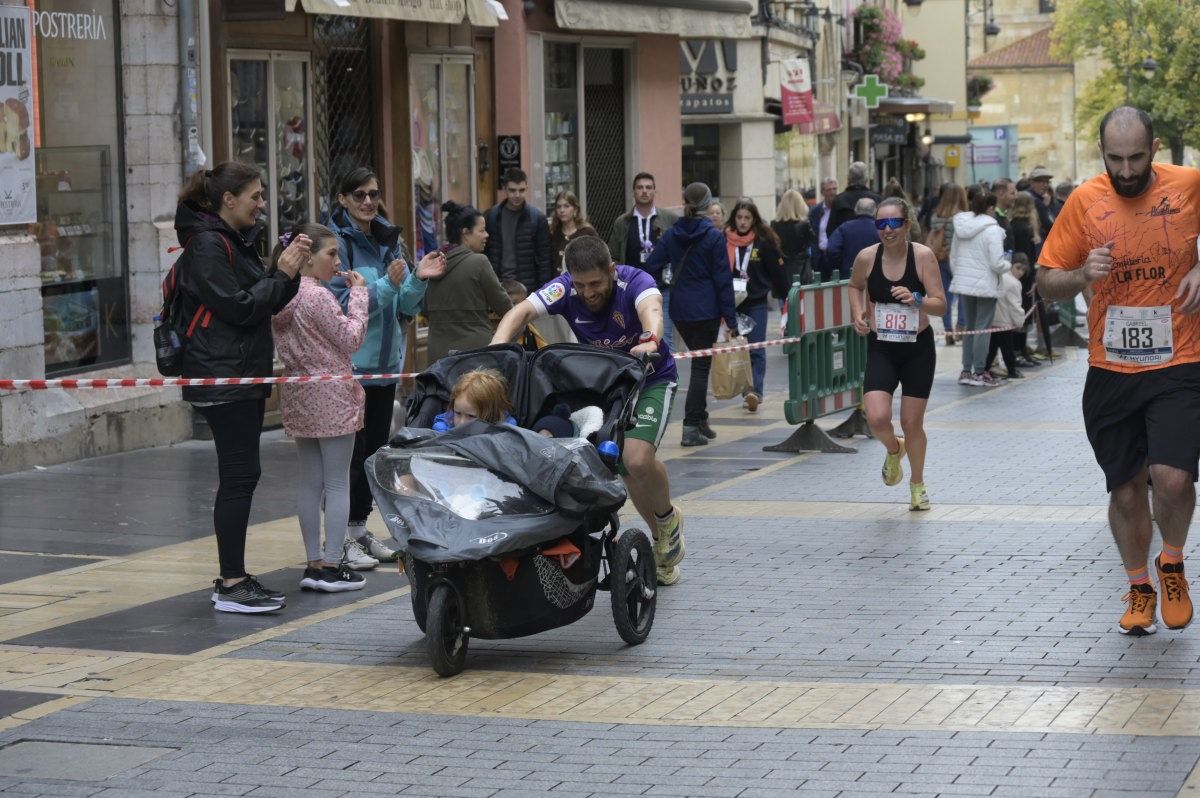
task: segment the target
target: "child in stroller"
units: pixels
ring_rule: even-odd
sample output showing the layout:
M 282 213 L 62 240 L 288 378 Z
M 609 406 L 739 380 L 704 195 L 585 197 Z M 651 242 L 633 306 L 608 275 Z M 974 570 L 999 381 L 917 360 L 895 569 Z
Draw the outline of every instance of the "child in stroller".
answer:
M 617 512 L 626 500 L 625 487 L 615 471 L 624 434 L 644 378 L 643 364 L 627 353 L 563 343 L 527 355 L 519 346 L 501 345 L 449 356 L 418 377 L 408 425 L 370 459 L 367 469 L 374 496 L 404 556 L 415 619 L 424 632 L 433 668 L 441 675 L 457 674 L 464 665 L 469 637 L 492 639 L 519 637 L 573 623 L 592 609 L 596 589 L 610 589 L 614 619 L 620 636 L 631 645 L 643 642 L 650 632 L 656 604 L 655 560 L 649 539 L 642 530 L 620 530 Z M 438 436 L 426 428 L 445 405 L 460 376 L 481 367 L 494 369 L 506 378 L 518 422 L 542 418 L 562 404 L 574 410 L 594 405 L 602 409 L 604 420 L 591 442 L 579 438 L 550 441 L 527 429 L 475 420 Z M 610 455 L 602 459 L 595 442 Z

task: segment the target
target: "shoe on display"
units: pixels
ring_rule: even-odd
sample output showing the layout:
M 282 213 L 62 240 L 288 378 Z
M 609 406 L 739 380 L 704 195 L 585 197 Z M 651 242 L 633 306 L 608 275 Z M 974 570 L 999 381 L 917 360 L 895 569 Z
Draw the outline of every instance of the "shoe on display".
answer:
M 1189 594 L 1187 581 L 1184 575 L 1184 567 L 1182 562 L 1174 564 L 1163 564 L 1160 557 L 1155 558 L 1155 563 L 1161 596 L 1160 616 L 1164 625 L 1170 629 L 1181 629 L 1189 625 L 1193 616 L 1193 607 Z
M 371 570 L 379 566 L 379 560 L 367 554 L 355 539 L 347 538 L 343 548 L 343 561 L 350 570 Z
M 888 486 L 896 486 L 903 478 L 904 474 L 902 464 L 902 460 L 906 453 L 903 438 L 897 438 L 898 448 L 896 452 L 887 452 L 882 469 L 882 476 L 884 484 Z
M 225 587 L 221 578 L 214 581 L 214 589 L 211 599 L 214 607 L 217 611 L 232 613 L 254 614 L 278 611 L 286 605 L 282 599 L 269 597 L 257 586 L 257 582 L 248 578 L 234 585 Z
M 677 506 L 672 505 L 674 513 L 670 520 L 664 525 L 659 525 L 654 543 L 654 549 L 656 565 L 661 568 L 668 568 L 679 564 L 685 556 L 685 545 L 682 530 L 682 514 Z
M 302 589 L 323 592 L 342 592 L 360 590 L 365 587 L 365 578 L 361 575 L 344 566 L 336 568 L 326 566 L 321 568 L 311 567 L 306 568 L 300 583 Z
M 1131 585 L 1128 593 L 1121 599 L 1129 605 L 1119 622 L 1119 631 L 1123 634 L 1142 636 L 1152 634 L 1157 631 L 1155 622 L 1156 593 L 1151 585 L 1144 584 L 1140 585 Z
M 399 553 L 378 539 L 371 532 L 366 532 L 356 538 L 356 541 L 366 554 L 382 562 L 394 562 L 399 557 Z

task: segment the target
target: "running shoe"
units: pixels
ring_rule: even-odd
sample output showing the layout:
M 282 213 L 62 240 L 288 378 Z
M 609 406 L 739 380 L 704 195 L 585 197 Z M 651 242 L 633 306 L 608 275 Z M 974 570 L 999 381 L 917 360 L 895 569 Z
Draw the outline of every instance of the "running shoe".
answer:
M 906 453 L 903 438 L 897 438 L 898 445 L 898 449 L 895 453 L 889 452 L 886 454 L 882 469 L 882 478 L 885 485 L 890 486 L 895 486 L 903 479 L 904 473 L 902 465 L 902 460 Z
M 965 370 L 961 371 L 957 381 L 958 385 L 972 385 L 972 374 L 968 371 Z
M 751 392 L 745 395 L 743 403 L 743 408 L 750 412 L 756 412 L 761 401 L 761 397 L 757 393 Z
M 1129 605 L 1119 623 L 1119 633 L 1140 636 L 1152 634 L 1157 631 L 1155 620 L 1156 594 L 1152 586 L 1147 584 L 1130 585 L 1130 591 L 1121 599 Z
M 1001 381 L 994 378 L 990 372 L 986 372 L 975 373 L 971 374 L 969 384 L 976 387 L 994 387 L 1000 385 Z
M 247 581 L 264 594 L 274 599 L 284 600 L 286 596 L 284 592 L 273 590 L 268 588 L 259 581 L 255 575 L 247 574 Z
M 379 560 L 367 554 L 357 541 L 348 537 L 343 546 L 343 561 L 350 570 L 372 570 L 379 565 Z
M 660 567 L 656 569 L 657 586 L 670 586 L 678 583 L 681 579 L 681 571 L 680 566 L 676 565 L 668 568 L 664 568 Z
M 282 609 L 286 605 L 283 600 L 270 597 L 261 591 L 250 578 L 228 587 L 224 586 L 222 578 L 214 581 L 214 588 L 211 600 L 215 609 L 222 612 L 252 614 L 274 612 Z
M 685 556 L 685 544 L 682 529 L 682 514 L 678 507 L 672 505 L 674 512 L 670 520 L 664 525 L 658 525 L 657 535 L 654 544 L 655 561 L 659 569 L 668 569 L 679 564 Z
M 400 554 L 379 540 L 371 532 L 364 532 L 364 534 L 356 538 L 359 547 L 363 549 L 365 553 L 381 562 L 394 562 Z
M 930 509 L 930 503 L 924 483 L 910 483 L 910 510 L 915 511 L 926 511 Z
M 703 436 L 708 439 L 714 439 L 717 437 L 717 433 L 712 428 L 707 420 L 705 420 L 698 425 L 698 429 Z
M 1193 615 L 1193 607 L 1189 596 L 1188 583 L 1184 576 L 1184 567 L 1182 562 L 1175 564 L 1162 564 L 1160 555 L 1155 561 L 1161 595 L 1160 617 L 1165 626 L 1170 629 L 1182 629 L 1191 622 Z
M 313 567 L 306 568 L 300 583 L 302 589 L 323 592 L 342 592 L 360 590 L 365 587 L 365 578 L 359 574 L 342 565 L 338 568 L 326 567 L 317 568 Z

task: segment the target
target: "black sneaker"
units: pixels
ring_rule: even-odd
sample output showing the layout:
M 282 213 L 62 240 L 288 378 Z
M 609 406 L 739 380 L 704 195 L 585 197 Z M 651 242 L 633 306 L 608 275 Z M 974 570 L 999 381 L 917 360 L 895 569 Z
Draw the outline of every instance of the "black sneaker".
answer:
M 301 589 L 323 592 L 342 592 L 360 590 L 365 587 L 365 578 L 360 574 L 344 566 L 336 568 L 326 567 L 318 568 L 310 567 L 306 568 L 300 583 Z
M 707 445 L 709 439 L 701 432 L 700 427 L 684 426 L 681 445 L 685 447 Z
M 712 429 L 707 420 L 702 422 L 697 428 L 704 437 L 710 440 L 717 438 L 717 433 Z
M 247 574 L 247 581 L 267 596 L 281 601 L 285 600 L 286 596 L 284 592 L 269 589 L 260 582 L 255 575 Z
M 285 606 L 284 600 L 267 596 L 250 578 L 226 588 L 221 579 L 214 580 L 214 590 L 212 596 L 213 607 L 218 611 L 236 613 L 261 613 L 278 611 Z

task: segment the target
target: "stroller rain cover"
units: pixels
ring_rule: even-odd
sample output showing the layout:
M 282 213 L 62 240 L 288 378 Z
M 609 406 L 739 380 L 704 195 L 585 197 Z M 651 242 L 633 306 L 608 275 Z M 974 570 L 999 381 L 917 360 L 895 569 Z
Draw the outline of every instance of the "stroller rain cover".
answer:
M 621 508 L 627 496 L 623 482 L 603 462 L 594 448 L 582 439 L 550 439 L 521 428 L 475 421 L 439 436 L 401 447 L 383 447 L 366 461 L 366 470 L 373 495 L 394 539 L 415 558 L 430 563 L 472 561 L 506 554 L 558 539 L 574 531 L 587 514 L 607 514 Z

